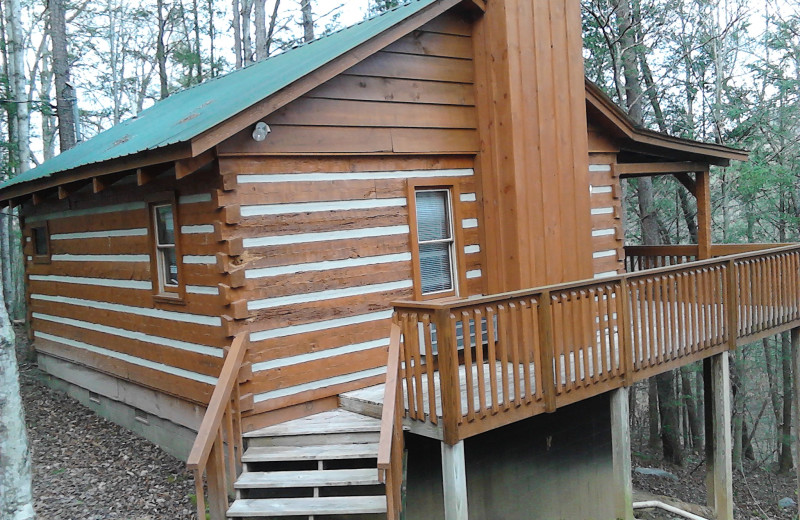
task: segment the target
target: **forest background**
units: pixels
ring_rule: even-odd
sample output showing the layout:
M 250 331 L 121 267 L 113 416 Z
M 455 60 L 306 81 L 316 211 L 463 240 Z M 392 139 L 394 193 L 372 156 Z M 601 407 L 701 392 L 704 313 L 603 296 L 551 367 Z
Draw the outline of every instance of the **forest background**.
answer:
M 800 5 L 789 0 L 582 0 L 586 76 L 604 89 L 639 124 L 671 135 L 751 150 L 751 161 L 712 170 L 713 235 L 715 243 L 800 242 Z M 177 92 L 397 6 L 399 0 L 3 0 L 0 4 L 0 179 L 13 177 Z M 746 460 L 778 472 L 790 472 L 793 466 L 792 395 L 792 347 L 788 337 L 776 337 L 740 349 L 732 355 L 734 463 L 743 472 Z M 655 453 L 678 465 L 702 456 L 703 437 L 702 368 L 690 366 L 638 384 L 631 393 L 634 446 L 637 451 Z M 688 191 L 671 176 L 628 180 L 624 193 L 627 233 L 632 245 L 697 243 L 696 208 Z M 24 291 L 18 220 L 6 209 L 0 217 L 0 250 L 6 307 L 14 320 L 24 320 Z

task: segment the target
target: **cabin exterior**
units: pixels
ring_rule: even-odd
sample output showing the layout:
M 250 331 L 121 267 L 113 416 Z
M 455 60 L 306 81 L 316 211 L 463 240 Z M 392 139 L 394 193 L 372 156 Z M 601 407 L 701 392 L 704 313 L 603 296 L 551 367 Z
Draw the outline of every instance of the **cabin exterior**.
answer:
M 578 0 L 414 0 L 388 13 L 176 95 L 0 187 L 0 201 L 19 206 L 24 223 L 31 330 L 40 365 L 58 385 L 92 408 L 185 458 L 197 475 L 199 511 L 205 512 L 204 476 L 211 518 L 286 516 L 404 518 L 632 518 L 627 388 L 632 382 L 706 358 L 710 447 L 709 505 L 719 519 L 732 519 L 726 352 L 737 344 L 797 327 L 800 321 L 800 249 L 793 246 L 713 246 L 710 235 L 709 167 L 747 158 L 740 150 L 678 139 L 638 128 L 583 75 Z M 698 199 L 698 245 L 625 248 L 620 179 L 644 175 L 675 175 Z M 228 509 L 235 480 L 238 500 Z

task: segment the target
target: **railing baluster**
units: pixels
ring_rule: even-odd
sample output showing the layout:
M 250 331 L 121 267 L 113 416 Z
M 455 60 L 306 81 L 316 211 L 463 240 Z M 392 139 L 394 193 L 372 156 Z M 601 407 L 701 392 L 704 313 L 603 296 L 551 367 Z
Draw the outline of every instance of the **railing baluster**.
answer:
M 422 420 L 426 417 L 424 407 L 424 390 L 422 378 L 423 366 L 422 368 L 421 350 L 419 340 L 419 323 L 418 318 L 419 314 L 416 312 L 409 316 L 408 326 L 409 330 L 417 331 L 417 334 L 412 334 L 410 343 L 412 352 L 413 372 L 414 386 L 415 384 L 416 403 L 415 407 L 418 415 Z M 406 343 L 409 343 L 407 339 Z
M 474 397 L 475 391 L 473 374 L 472 351 L 472 344 L 470 336 L 470 315 L 467 311 L 462 311 L 461 316 L 465 378 L 466 406 L 467 404 L 466 416 L 468 421 L 472 423 L 475 419 L 475 402 Z M 476 328 L 476 337 L 477 335 L 477 326 Z
M 506 305 L 498 305 L 498 314 L 499 342 L 501 370 L 502 392 L 503 396 L 502 403 L 503 409 L 507 411 L 510 406 L 510 389 L 508 369 L 509 331 L 508 309 Z
M 491 391 L 491 412 L 493 415 L 499 413 L 499 401 L 497 375 L 497 346 L 496 341 L 497 333 L 495 324 L 495 320 L 497 315 L 493 307 L 487 307 L 487 335 L 488 345 L 487 352 L 489 364 L 489 372 Z
M 480 308 L 474 309 L 475 337 L 475 362 L 477 369 L 476 373 L 478 382 L 477 388 L 479 407 L 479 414 L 481 419 L 485 418 L 487 414 L 486 391 L 487 390 L 485 378 L 485 374 L 486 366 L 484 360 L 483 333 L 483 314 Z M 493 369 L 493 367 L 488 368 Z
M 549 292 L 545 291 L 540 295 L 539 310 L 539 323 L 541 358 L 541 370 L 543 390 L 543 395 L 545 403 L 545 411 L 552 412 L 556 410 L 556 386 L 554 370 L 554 338 L 552 308 L 552 299 Z
M 527 299 L 520 302 L 521 330 L 520 330 L 523 371 L 525 399 L 525 404 L 531 404 L 535 392 L 531 377 L 531 349 L 533 345 L 532 323 L 534 318 L 532 307 Z
M 514 403 L 518 408 L 522 403 L 521 395 L 522 389 L 520 374 L 520 355 L 519 351 L 520 347 L 519 338 L 519 308 L 516 302 L 511 301 L 508 306 L 509 318 L 508 324 L 510 331 L 509 337 L 510 341 L 509 348 L 511 352 L 511 366 L 513 370 L 514 398 Z
M 438 410 L 436 402 L 436 376 L 434 368 L 435 364 L 432 344 L 430 315 L 426 313 L 422 316 L 423 336 L 426 358 L 425 364 L 428 393 L 428 403 L 429 411 L 428 418 L 434 425 L 438 424 Z
M 416 389 L 414 383 L 413 375 L 412 352 L 416 343 L 418 346 L 418 332 L 410 324 L 410 318 L 408 312 L 403 312 L 399 317 L 401 329 L 403 333 L 403 339 L 401 352 L 404 365 L 401 369 L 401 373 L 404 375 L 407 399 L 405 404 L 408 415 L 411 419 L 424 421 L 424 412 L 418 413 L 416 407 Z M 439 353 L 442 347 L 441 341 L 438 336 L 440 332 L 437 325 L 437 336 Z

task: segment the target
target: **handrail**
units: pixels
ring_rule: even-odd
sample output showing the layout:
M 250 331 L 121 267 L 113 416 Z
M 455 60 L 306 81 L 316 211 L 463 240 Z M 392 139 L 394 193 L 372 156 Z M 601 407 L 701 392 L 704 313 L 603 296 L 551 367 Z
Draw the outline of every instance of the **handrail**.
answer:
M 402 407 L 410 426 L 426 423 L 441 430 L 442 440 L 451 444 L 501 425 L 536 415 L 719 353 L 800 324 L 800 243 L 597 279 L 584 280 L 487 296 L 454 300 L 395 303 L 395 321 L 401 328 L 400 348 Z
M 599 283 L 608 283 L 617 282 L 635 277 L 648 276 L 655 274 L 662 274 L 675 273 L 686 268 L 686 264 L 651 269 L 643 272 L 620 274 L 600 279 L 586 279 L 539 287 L 519 290 L 485 296 L 463 298 L 440 301 L 417 301 L 401 300 L 391 303 L 397 309 L 448 310 L 452 311 L 471 306 L 489 304 L 512 299 L 558 291 L 581 288 Z M 716 258 L 691 262 L 692 267 L 712 266 L 725 263 L 729 260 L 751 259 L 778 253 L 800 251 L 800 244 L 791 244 L 789 245 L 726 256 L 722 259 Z
M 402 420 L 405 411 L 402 400 L 401 381 L 400 375 L 401 367 L 401 330 L 397 322 L 392 322 L 388 355 L 387 371 L 382 412 L 380 436 L 377 461 L 379 482 L 386 484 L 388 520 L 399 518 L 399 514 L 402 508 L 401 493 L 402 476 L 401 478 L 403 445 Z
M 238 463 L 240 459 L 242 446 L 238 388 L 239 374 L 249 343 L 247 333 L 240 333 L 234 339 L 225 359 L 219 378 L 202 421 L 187 461 L 187 469 L 194 471 L 198 514 L 198 518 L 206 518 L 203 482 L 203 474 L 207 472 L 209 502 L 212 520 L 222 520 L 226 519 L 228 489 L 236 477 Z M 225 469 L 224 436 L 227 436 L 228 468 Z M 226 417 L 225 425 L 223 429 L 223 421 Z

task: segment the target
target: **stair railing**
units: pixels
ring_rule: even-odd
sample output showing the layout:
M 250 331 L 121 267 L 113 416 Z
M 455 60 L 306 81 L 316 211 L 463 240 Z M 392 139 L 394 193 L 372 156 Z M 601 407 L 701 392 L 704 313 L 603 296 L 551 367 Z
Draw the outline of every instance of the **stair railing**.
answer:
M 400 359 L 401 329 L 397 323 L 393 323 L 391 329 L 387 368 L 387 373 L 382 411 L 381 426 L 378 455 L 378 476 L 380 482 L 385 483 L 387 502 L 387 520 L 399 520 L 402 508 L 403 452 L 404 448 L 403 429 L 403 419 L 405 412 L 402 390 L 401 363 Z
M 209 511 L 211 520 L 226 520 L 229 503 L 228 498 L 233 492 L 233 484 L 241 470 L 241 459 L 243 446 L 241 422 L 239 383 L 239 375 L 243 360 L 249 345 L 248 333 L 240 333 L 233 340 L 188 459 L 186 467 L 194 473 L 198 519 L 206 519 L 206 505 L 203 476 L 206 475 Z

